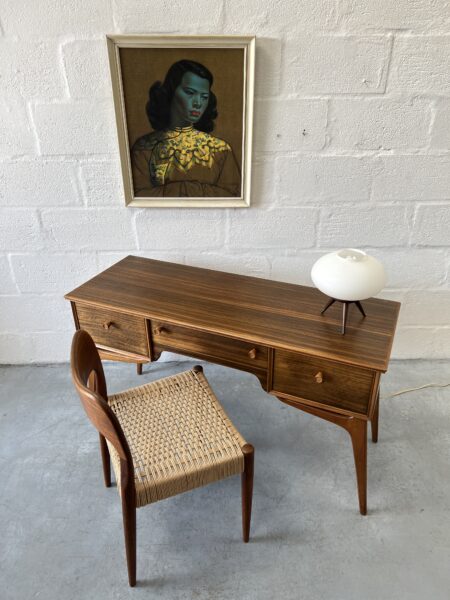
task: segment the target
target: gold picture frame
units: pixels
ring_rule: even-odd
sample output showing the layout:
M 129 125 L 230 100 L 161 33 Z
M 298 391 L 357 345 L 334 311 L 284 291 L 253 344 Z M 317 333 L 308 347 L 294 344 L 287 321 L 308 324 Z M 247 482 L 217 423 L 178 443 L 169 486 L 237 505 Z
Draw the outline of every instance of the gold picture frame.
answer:
M 198 36 L 134 35 L 107 35 L 107 41 L 126 206 L 138 207 L 248 207 L 250 203 L 255 36 Z

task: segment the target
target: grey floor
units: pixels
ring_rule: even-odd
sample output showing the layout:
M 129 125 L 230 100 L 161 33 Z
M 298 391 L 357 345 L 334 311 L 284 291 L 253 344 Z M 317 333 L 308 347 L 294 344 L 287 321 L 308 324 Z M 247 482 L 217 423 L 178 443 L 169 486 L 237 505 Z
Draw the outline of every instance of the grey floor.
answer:
M 449 600 L 450 594 L 450 389 L 427 389 L 383 401 L 380 414 L 380 437 L 378 445 L 369 444 L 368 517 L 358 514 L 353 462 L 348 434 L 339 428 L 284 405 L 264 393 L 253 376 L 206 363 L 205 372 L 229 414 L 244 436 L 257 447 L 251 542 L 245 546 L 240 540 L 240 478 L 233 478 L 138 510 L 138 586 L 131 590 L 127 584 L 120 509 L 116 488 L 103 488 L 96 434 L 87 420 L 71 385 L 68 365 L 37 367 L 4 367 L 0 369 L 0 596 L 3 600 L 41 598 L 48 600 L 138 598 L 215 600 L 256 599 Z M 450 370 L 448 362 L 393 362 L 382 383 L 382 398 L 395 391 L 429 382 L 450 382 Z M 107 363 L 106 372 L 111 392 L 183 370 L 192 363 L 155 363 L 138 379 L 132 365 Z

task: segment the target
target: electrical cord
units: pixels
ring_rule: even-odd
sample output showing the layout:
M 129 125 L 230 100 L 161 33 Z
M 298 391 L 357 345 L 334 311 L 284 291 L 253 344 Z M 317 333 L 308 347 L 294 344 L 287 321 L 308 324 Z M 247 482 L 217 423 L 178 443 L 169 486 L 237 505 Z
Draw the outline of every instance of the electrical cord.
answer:
M 392 398 L 406 393 L 431 387 L 444 388 L 450 386 L 450 383 L 441 384 L 433 383 L 428 383 L 430 384 L 425 384 L 418 387 L 410 388 L 402 390 L 399 391 L 384 397 L 385 398 Z

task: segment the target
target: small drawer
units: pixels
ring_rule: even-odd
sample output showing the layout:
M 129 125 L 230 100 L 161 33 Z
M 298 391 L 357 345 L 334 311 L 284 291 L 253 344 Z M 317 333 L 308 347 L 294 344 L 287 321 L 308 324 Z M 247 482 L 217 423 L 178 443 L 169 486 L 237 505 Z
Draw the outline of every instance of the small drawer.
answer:
M 145 318 L 115 311 L 108 309 L 104 309 L 77 303 L 76 308 L 80 328 L 87 330 L 94 340 L 97 345 L 113 349 L 141 355 L 148 357 L 148 347 Z
M 374 380 L 374 372 L 356 367 L 282 350 L 275 350 L 272 387 L 274 394 L 282 393 L 349 411 L 355 413 L 367 415 L 369 402 Z
M 160 321 L 151 321 L 153 351 L 157 353 L 166 350 L 176 351 L 222 364 L 251 371 L 267 371 L 268 359 L 268 351 L 266 347 L 238 340 L 224 336 L 196 330 Z

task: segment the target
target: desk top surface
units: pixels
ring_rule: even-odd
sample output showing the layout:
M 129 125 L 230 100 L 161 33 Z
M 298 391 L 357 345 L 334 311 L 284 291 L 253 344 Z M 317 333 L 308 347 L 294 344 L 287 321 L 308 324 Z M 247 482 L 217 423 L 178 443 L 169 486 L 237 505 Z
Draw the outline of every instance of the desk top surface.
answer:
M 99 306 L 197 328 L 278 348 L 289 349 L 379 371 L 387 370 L 400 304 L 395 302 L 373 298 L 362 301 L 367 317 L 363 318 L 355 306 L 350 306 L 345 336 L 341 334 L 342 304 L 336 303 L 323 315 L 319 314 L 328 298 L 315 288 L 291 284 L 132 256 L 128 256 L 65 296 L 69 300 L 88 303 Z

